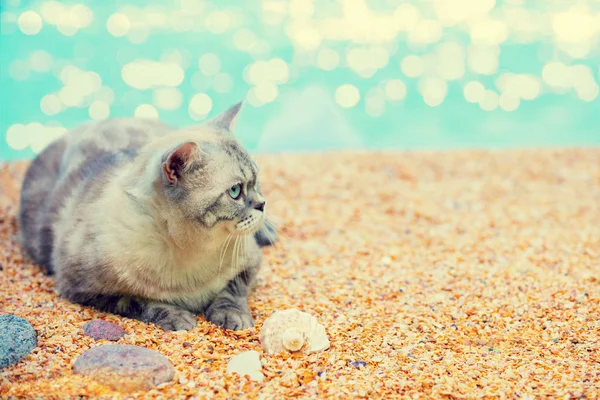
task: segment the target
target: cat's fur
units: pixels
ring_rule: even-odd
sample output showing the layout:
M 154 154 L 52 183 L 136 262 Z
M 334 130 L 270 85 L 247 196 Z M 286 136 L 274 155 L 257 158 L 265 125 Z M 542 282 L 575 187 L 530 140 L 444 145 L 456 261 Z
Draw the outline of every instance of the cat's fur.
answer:
M 182 129 L 175 129 L 157 121 L 136 119 L 119 119 L 87 124 L 70 132 L 44 149 L 31 163 L 23 181 L 19 220 L 23 246 L 34 261 L 56 276 L 57 291 L 69 300 L 104 311 L 157 324 L 166 330 L 188 330 L 196 326 L 196 315 L 203 312 L 207 320 L 227 329 L 246 329 L 254 324 L 246 299 L 262 259 L 260 247 L 274 242 L 276 234 L 266 223 L 263 200 L 257 176 L 257 165 L 231 133 L 242 104 L 238 104 L 204 124 Z M 239 183 L 243 184 L 243 195 L 235 201 L 228 190 Z

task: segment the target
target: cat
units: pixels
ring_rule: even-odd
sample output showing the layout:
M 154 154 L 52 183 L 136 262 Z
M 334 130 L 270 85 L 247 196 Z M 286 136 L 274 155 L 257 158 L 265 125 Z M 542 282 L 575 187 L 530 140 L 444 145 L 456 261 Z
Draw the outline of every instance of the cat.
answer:
M 69 132 L 48 146 L 36 156 L 26 171 L 21 191 L 19 222 L 22 243 L 26 253 L 50 275 L 55 275 L 58 293 L 72 302 L 160 326 L 165 330 L 191 330 L 197 325 L 196 315 L 203 314 L 207 320 L 225 329 L 244 330 L 254 325 L 247 299 L 262 261 L 261 248 L 275 243 L 278 235 L 266 218 L 266 207 L 258 177 L 258 166 L 232 133 L 242 106 L 241 102 L 204 123 L 180 129 L 149 119 L 123 118 L 87 123 Z

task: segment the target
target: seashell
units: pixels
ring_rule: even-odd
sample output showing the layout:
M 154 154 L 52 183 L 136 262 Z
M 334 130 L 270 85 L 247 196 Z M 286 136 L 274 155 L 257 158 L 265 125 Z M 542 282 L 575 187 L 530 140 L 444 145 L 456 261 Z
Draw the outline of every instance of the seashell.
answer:
M 286 350 L 292 352 L 301 351 L 307 354 L 322 351 L 328 349 L 330 345 L 325 329 L 317 320 L 314 316 L 294 308 L 275 312 L 270 317 L 266 319 L 262 327 L 259 337 L 262 346 L 266 353 L 271 354 L 277 354 Z
M 235 356 L 228 362 L 226 372 L 227 374 L 236 373 L 242 376 L 248 375 L 251 380 L 262 382 L 264 380 L 264 376 L 261 371 L 262 367 L 259 355 L 257 351 L 252 350 L 241 353 Z

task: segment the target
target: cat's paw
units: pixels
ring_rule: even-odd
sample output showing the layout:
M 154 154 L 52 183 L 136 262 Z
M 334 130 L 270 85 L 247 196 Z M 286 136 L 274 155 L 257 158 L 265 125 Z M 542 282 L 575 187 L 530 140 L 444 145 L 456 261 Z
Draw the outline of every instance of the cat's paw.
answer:
M 150 322 L 151 322 L 159 326 L 166 331 L 168 330 L 173 331 L 186 330 L 190 330 L 197 326 L 196 316 L 192 313 L 182 308 L 166 306 L 158 306 L 151 311 Z
M 274 245 L 278 240 L 278 234 L 274 227 L 273 227 L 271 223 L 265 223 L 254 235 L 255 240 L 260 247 L 264 247 Z
M 248 329 L 254 326 L 254 320 L 249 311 L 237 308 L 233 305 L 228 306 L 222 305 L 215 307 L 209 307 L 206 313 L 206 319 L 209 321 L 222 328 L 236 331 Z

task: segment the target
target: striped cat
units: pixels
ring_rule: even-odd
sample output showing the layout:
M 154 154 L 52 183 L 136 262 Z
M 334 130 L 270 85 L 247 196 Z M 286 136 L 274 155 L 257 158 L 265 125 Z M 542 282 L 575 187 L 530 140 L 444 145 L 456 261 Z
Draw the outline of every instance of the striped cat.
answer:
M 54 274 L 59 293 L 71 301 L 103 311 L 156 324 L 166 330 L 189 330 L 196 326 L 196 315 L 202 313 L 208 321 L 226 329 L 243 330 L 254 325 L 246 299 L 262 260 L 261 248 L 276 241 L 276 234 L 265 219 L 265 204 L 258 178 L 258 166 L 231 133 L 242 104 L 238 104 L 204 124 L 177 130 L 157 121 L 137 119 L 117 119 L 87 124 L 70 132 L 44 149 L 29 166 L 22 187 L 19 220 L 23 246 L 30 257 L 50 274 Z

